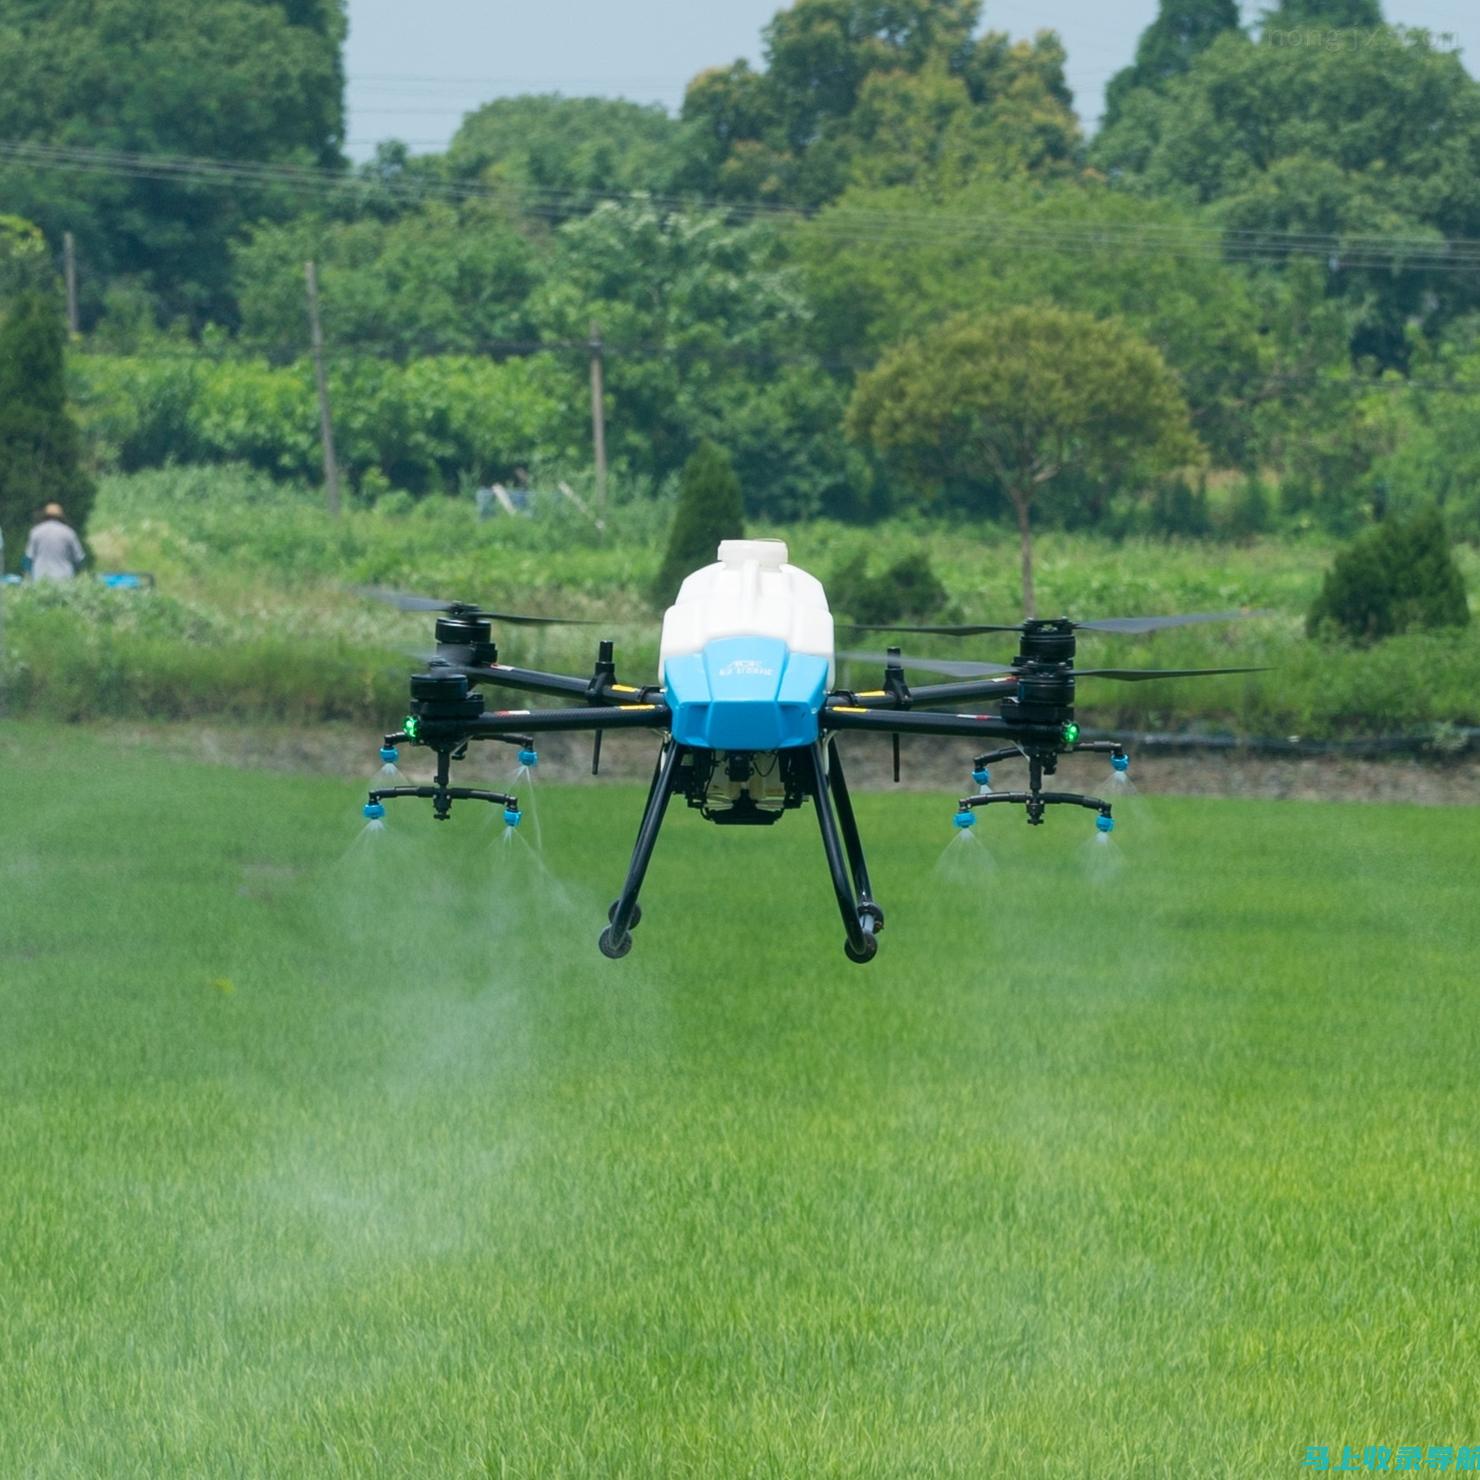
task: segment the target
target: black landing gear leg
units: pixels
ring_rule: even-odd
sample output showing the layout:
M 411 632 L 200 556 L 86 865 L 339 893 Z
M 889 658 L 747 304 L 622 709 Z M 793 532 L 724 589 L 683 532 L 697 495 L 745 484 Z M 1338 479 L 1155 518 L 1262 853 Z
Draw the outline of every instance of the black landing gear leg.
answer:
M 640 922 L 641 914 L 638 898 L 668 803 L 675 789 L 684 748 L 670 739 L 663 750 L 654 776 L 630 865 L 621 893 L 610 909 L 608 926 L 599 937 L 599 950 L 608 957 L 615 959 L 625 956 L 632 946 L 631 929 Z
M 874 899 L 860 835 L 850 798 L 840 754 L 835 740 L 830 740 L 828 749 L 830 786 L 834 796 L 840 829 L 858 898 L 858 913 L 872 917 L 874 935 L 883 930 L 885 921 L 883 909 Z
M 872 960 L 877 950 L 876 930 L 882 922 L 882 913 L 869 896 L 866 868 L 845 784 L 839 770 L 836 780 L 838 809 L 844 820 L 843 829 L 848 838 L 846 855 L 833 810 L 834 785 L 830 783 L 821 742 L 817 741 L 810 747 L 811 787 L 828 864 L 847 938 L 845 953 L 851 961 L 862 964 Z M 850 862 L 859 883 L 860 898 L 856 899 L 849 873 Z

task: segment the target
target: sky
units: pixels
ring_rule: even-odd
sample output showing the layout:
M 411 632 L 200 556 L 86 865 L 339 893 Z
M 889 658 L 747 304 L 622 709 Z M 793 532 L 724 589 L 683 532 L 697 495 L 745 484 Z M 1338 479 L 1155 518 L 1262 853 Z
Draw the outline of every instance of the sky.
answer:
M 494 97 L 530 92 L 619 97 L 678 108 L 687 81 L 700 70 L 744 57 L 761 62 L 760 30 L 782 4 L 779 0 L 477 0 L 349 0 L 350 31 L 347 53 L 350 155 L 367 158 L 377 141 L 398 137 L 420 150 L 444 148 L 465 112 Z M 1132 58 L 1138 36 L 1158 10 L 1155 0 L 986 0 L 985 27 L 1023 38 L 1044 27 L 1057 30 L 1068 48 L 1068 77 L 1080 116 L 1090 128 L 1099 119 L 1105 83 Z M 1385 0 L 1388 20 L 1453 35 L 1472 72 L 1480 72 L 1480 9 L 1473 0 Z M 1265 7 L 1262 0 L 1243 5 L 1246 20 Z

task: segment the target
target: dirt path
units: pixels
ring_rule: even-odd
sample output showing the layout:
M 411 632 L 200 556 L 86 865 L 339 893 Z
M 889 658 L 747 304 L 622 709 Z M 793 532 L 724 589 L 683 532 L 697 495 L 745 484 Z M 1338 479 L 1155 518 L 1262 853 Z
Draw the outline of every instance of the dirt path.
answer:
M 1133 752 L 1133 775 L 1140 790 L 1165 795 L 1252 797 L 1277 799 L 1406 802 L 1427 805 L 1480 805 L 1480 761 L 1473 757 L 1430 761 L 1268 757 L 1225 753 L 1185 754 Z M 370 776 L 376 764 L 377 736 L 345 726 L 320 725 L 303 731 L 280 727 L 251 727 L 113 725 L 98 728 L 113 741 L 155 749 L 185 759 L 240 768 L 317 774 Z M 903 784 L 908 789 L 969 793 L 968 769 L 973 748 L 966 743 L 917 739 L 904 743 Z M 590 740 L 569 736 L 548 736 L 541 742 L 541 777 L 549 781 L 590 782 Z M 601 775 L 613 779 L 646 780 L 653 765 L 654 745 L 650 737 L 616 734 L 605 738 Z M 888 744 L 870 740 L 853 742 L 846 751 L 850 778 L 856 786 L 879 788 L 891 786 Z M 507 778 L 513 758 L 502 746 L 475 747 L 463 775 Z M 1060 769 L 1064 783 L 1088 791 L 1102 786 L 1106 768 L 1101 758 L 1067 758 Z M 1021 768 L 1000 767 L 1003 785 Z

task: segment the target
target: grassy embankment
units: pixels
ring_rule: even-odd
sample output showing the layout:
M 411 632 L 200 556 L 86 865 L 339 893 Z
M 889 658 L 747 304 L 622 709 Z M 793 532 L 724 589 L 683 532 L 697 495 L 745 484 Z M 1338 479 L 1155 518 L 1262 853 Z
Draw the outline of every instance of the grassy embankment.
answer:
M 429 647 L 430 623 L 347 595 L 350 583 L 383 584 L 521 609 L 597 618 L 617 637 L 624 672 L 641 682 L 654 677 L 657 619 L 647 594 L 662 552 L 667 512 L 650 504 L 615 509 L 610 535 L 600 535 L 566 506 L 534 518 L 476 523 L 469 508 L 439 498 L 401 515 L 359 509 L 332 523 L 312 496 L 233 472 L 195 469 L 106 480 L 91 530 L 103 564 L 153 572 L 161 584 L 153 598 L 86 592 L 10 593 L 1 674 L 10 711 L 66 720 L 86 716 L 300 720 L 349 719 L 380 729 L 403 707 L 409 652 Z M 1381 734 L 1480 722 L 1480 631 L 1407 636 L 1361 651 L 1310 643 L 1302 619 L 1333 553 L 1329 543 L 1270 539 L 1248 546 L 1101 539 L 1049 533 L 1039 541 L 1040 610 L 1086 616 L 1258 607 L 1276 612 L 1269 621 L 1182 630 L 1148 639 L 1085 639 L 1081 662 L 1134 666 L 1271 665 L 1267 674 L 1176 685 L 1085 684 L 1079 699 L 1086 722 L 1137 728 L 1205 726 L 1256 734 Z M 798 562 L 827 578 L 859 550 L 876 551 L 877 567 L 906 553 L 929 555 L 958 619 L 1009 620 L 1018 606 L 1015 543 L 1003 529 L 898 521 L 874 530 L 820 523 L 782 530 Z M 577 628 L 569 633 L 507 633 L 506 652 L 527 663 L 588 669 L 593 635 Z M 1002 661 L 1012 655 L 1010 639 L 935 647 L 940 653 Z M 1480 597 L 1480 552 L 1461 550 L 1472 591 Z M 850 681 L 871 684 L 878 671 L 859 667 Z
M 944 880 L 934 869 L 948 832 L 948 798 L 864 797 L 879 889 L 891 912 L 879 959 L 865 970 L 846 964 L 809 814 L 765 834 L 724 833 L 679 814 L 657 854 L 634 954 L 609 964 L 593 945 L 635 825 L 636 790 L 545 792 L 540 819 L 557 886 L 475 813 L 439 830 L 421 810 L 395 814 L 384 838 L 357 842 L 354 786 L 165 764 L 144 750 L 112 755 L 85 734 L 21 725 L 2 736 L 0 1058 L 0 1473 L 21 1475 L 1107 1475 L 1296 1473 L 1308 1444 L 1480 1444 L 1474 1425 L 1480 1190 L 1475 810 L 1162 802 L 1155 827 L 1125 833 L 1126 866 L 1111 885 L 1086 872 L 1078 814 L 1038 831 L 993 819 L 997 868 Z

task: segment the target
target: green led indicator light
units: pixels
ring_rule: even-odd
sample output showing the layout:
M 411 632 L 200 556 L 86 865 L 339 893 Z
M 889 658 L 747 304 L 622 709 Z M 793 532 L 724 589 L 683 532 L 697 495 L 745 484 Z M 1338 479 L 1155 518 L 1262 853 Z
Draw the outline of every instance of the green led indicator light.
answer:
M 414 740 L 418 738 L 419 728 L 419 720 L 413 716 L 408 716 L 403 723 L 403 728 L 404 732 L 410 739 Z
M 1076 744 L 1080 735 L 1080 728 L 1075 722 L 1068 722 L 1063 727 L 1063 739 L 1065 744 L 1072 745 Z

